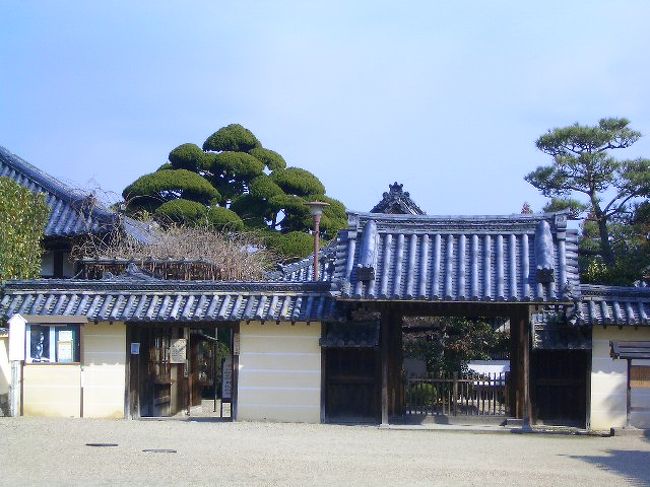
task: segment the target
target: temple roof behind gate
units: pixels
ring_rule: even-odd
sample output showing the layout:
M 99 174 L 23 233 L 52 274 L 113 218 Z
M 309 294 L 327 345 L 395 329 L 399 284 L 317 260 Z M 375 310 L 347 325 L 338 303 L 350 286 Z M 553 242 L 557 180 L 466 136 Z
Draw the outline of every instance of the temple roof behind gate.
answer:
M 126 234 L 143 243 L 151 242 L 153 235 L 146 224 L 118 214 L 106 208 L 91 195 L 74 189 L 36 167 L 4 148 L 0 146 L 0 176 L 8 178 L 35 193 L 43 193 L 50 212 L 44 232 L 45 237 L 58 238 L 64 238 L 80 236 L 88 234 L 102 234 L 109 233 L 114 229 L 120 227 Z
M 364 213 L 349 213 L 349 227 L 338 235 L 333 279 L 341 284 L 341 298 L 358 300 L 477 301 L 552 302 L 571 302 L 579 288 L 577 261 L 577 231 L 567 229 L 566 215 L 561 213 L 497 216 L 438 216 Z

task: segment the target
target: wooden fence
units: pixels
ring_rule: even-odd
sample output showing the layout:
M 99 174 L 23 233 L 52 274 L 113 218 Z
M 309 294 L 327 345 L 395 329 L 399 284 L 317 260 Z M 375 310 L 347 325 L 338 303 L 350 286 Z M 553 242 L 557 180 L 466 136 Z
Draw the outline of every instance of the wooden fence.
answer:
M 508 394 L 509 372 L 503 373 L 481 374 L 469 373 L 410 378 L 406 379 L 405 387 L 406 415 L 457 416 L 508 416 Z

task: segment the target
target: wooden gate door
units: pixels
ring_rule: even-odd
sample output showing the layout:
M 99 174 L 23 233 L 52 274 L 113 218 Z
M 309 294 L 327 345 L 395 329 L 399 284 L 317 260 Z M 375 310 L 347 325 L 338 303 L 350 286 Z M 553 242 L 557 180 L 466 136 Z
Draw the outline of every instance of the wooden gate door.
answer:
M 584 427 L 586 423 L 588 374 L 590 373 L 590 351 L 578 350 L 539 350 L 532 353 L 531 373 L 533 416 L 539 423 Z
M 171 347 L 173 340 L 184 338 L 184 332 L 182 328 L 156 327 L 146 328 L 142 327 L 132 333 L 131 340 L 140 344 L 138 355 L 132 355 L 130 367 L 131 379 L 131 391 L 137 393 L 135 416 L 148 417 L 157 417 L 172 416 L 188 407 L 188 378 L 185 373 L 185 363 L 175 363 L 171 355 Z
M 379 422 L 379 382 L 378 354 L 375 348 L 328 348 L 326 354 L 326 420 L 333 422 Z

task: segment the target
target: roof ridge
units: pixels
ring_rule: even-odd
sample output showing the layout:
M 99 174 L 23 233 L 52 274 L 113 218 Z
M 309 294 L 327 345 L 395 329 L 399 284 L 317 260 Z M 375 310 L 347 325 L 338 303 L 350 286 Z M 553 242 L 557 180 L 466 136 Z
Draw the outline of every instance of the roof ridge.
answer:
M 0 158 L 3 162 L 22 174 L 33 182 L 37 184 L 45 190 L 53 194 L 64 201 L 73 202 L 78 202 L 89 196 L 89 194 L 83 194 L 82 190 L 76 189 L 58 179 L 35 166 L 19 156 L 13 153 L 4 147 L 0 145 Z M 100 205 L 98 208 L 110 213 L 108 209 Z
M 650 287 L 630 286 L 620 286 L 596 284 L 580 284 L 580 289 L 582 293 L 589 295 L 596 295 L 600 294 L 604 296 L 648 296 L 650 299 Z
M 522 221 L 530 221 L 532 222 L 569 214 L 565 211 L 526 214 L 514 213 L 510 214 L 488 215 L 440 215 L 424 214 L 420 215 L 408 214 L 393 214 L 353 211 L 351 210 L 347 212 L 349 216 L 357 216 L 364 219 L 383 220 L 390 220 L 405 221 L 414 220 L 427 222 L 428 221 L 472 221 L 483 222 L 487 220 L 502 221 L 511 221 L 515 220 Z
M 6 173 L 10 179 L 14 179 L 20 184 L 35 193 L 45 193 L 48 204 L 54 213 L 56 209 L 61 215 L 53 220 L 52 213 L 46 231 L 46 236 L 49 228 L 54 235 L 66 235 L 75 234 L 81 231 L 78 222 L 83 220 L 83 233 L 91 232 L 117 225 L 121 225 L 128 234 L 143 242 L 150 239 L 148 225 L 121 214 L 110 209 L 91 192 L 79 189 L 75 189 L 23 159 L 0 145 L 0 174 Z M 72 229 L 68 228 L 62 233 L 60 225 L 69 226 L 69 212 L 61 210 L 57 201 L 67 206 L 77 217 Z M 62 214 L 66 221 L 61 222 Z M 4 166 L 8 171 L 1 170 Z

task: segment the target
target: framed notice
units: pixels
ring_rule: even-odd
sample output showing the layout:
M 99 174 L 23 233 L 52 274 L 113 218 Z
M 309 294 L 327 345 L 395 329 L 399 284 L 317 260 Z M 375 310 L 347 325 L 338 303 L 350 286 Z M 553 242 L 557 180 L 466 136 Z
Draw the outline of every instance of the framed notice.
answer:
M 140 353 L 140 343 L 138 342 L 132 342 L 130 345 L 130 351 L 131 355 L 139 355 Z
M 71 340 L 67 341 L 59 340 L 57 344 L 57 354 L 56 354 L 58 362 L 73 362 L 73 343 Z
M 232 356 L 228 355 L 223 361 L 222 372 L 222 400 L 226 401 L 232 399 Z
M 187 352 L 187 341 L 184 337 L 179 339 L 175 339 L 171 341 L 170 350 L 170 357 L 169 362 L 178 364 L 186 362 Z

